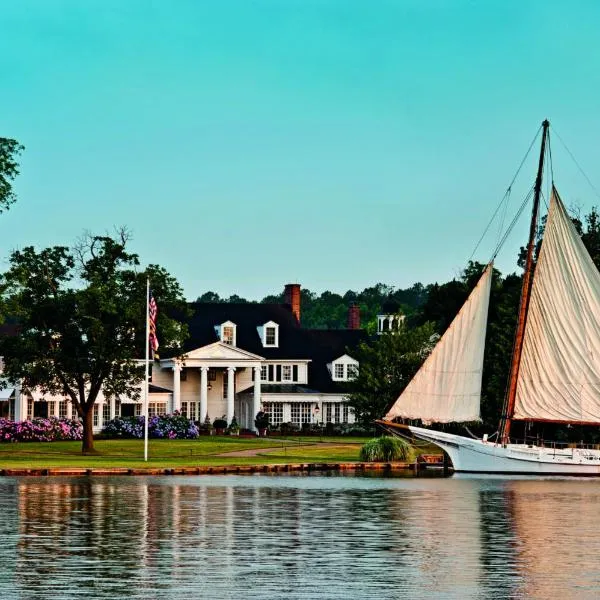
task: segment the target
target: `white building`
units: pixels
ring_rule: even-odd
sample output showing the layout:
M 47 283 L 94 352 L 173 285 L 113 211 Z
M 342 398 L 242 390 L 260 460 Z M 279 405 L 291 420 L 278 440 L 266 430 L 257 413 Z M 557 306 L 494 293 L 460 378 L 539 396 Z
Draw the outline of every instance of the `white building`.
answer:
M 300 427 L 305 423 L 354 423 L 354 416 L 347 403 L 348 382 L 357 372 L 359 364 L 352 356 L 352 348 L 366 338 L 366 333 L 360 329 L 356 305 L 350 308 L 349 323 L 355 328 L 340 330 L 317 330 L 303 329 L 300 324 L 300 285 L 291 284 L 286 287 L 286 303 L 280 304 L 190 303 L 191 315 L 187 320 L 190 336 L 186 343 L 183 356 L 163 356 L 153 363 L 149 403 L 149 415 L 178 411 L 200 423 L 224 416 L 229 424 L 234 415 L 242 429 L 254 429 L 254 416 L 261 409 L 269 413 L 272 426 L 290 422 Z M 72 406 L 66 399 L 10 387 L 0 392 L 0 415 L 20 420 L 40 416 L 72 417 Z M 94 412 L 94 430 L 100 430 L 105 422 L 117 416 L 130 416 L 142 414 L 142 404 L 126 398 L 106 398 L 100 394 Z

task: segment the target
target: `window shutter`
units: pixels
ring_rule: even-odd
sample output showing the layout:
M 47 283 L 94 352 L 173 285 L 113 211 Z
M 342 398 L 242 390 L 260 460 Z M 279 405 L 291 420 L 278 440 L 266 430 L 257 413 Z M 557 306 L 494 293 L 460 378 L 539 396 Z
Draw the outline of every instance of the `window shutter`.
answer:
M 270 382 L 274 381 L 274 365 L 270 364 L 269 366 L 268 364 L 268 381 L 270 381 Z
M 292 368 L 292 381 L 297 382 L 298 382 L 298 365 L 293 365 Z
M 282 379 L 282 369 L 281 365 L 276 365 L 276 381 L 281 381 Z

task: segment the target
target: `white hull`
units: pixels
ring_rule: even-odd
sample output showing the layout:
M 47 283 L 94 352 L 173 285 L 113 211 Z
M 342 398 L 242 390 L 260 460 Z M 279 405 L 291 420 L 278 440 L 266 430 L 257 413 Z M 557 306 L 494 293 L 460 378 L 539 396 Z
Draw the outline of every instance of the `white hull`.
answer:
M 409 426 L 410 431 L 418 438 L 432 443 L 443 449 L 449 456 L 455 472 L 499 473 L 512 474 L 590 476 L 600 476 L 600 450 L 569 448 L 558 449 L 520 444 L 510 444 L 503 446 L 495 443 L 446 433 L 423 428 Z

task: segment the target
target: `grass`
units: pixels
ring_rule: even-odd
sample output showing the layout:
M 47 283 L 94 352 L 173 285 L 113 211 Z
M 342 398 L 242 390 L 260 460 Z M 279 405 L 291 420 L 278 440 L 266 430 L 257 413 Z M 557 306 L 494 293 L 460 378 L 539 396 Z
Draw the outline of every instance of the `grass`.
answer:
M 340 463 L 358 461 L 360 449 L 368 438 L 331 437 L 304 437 L 242 438 L 221 436 L 215 437 L 202 437 L 195 440 L 149 440 L 149 462 L 143 461 L 143 440 L 95 440 L 96 455 L 82 456 L 80 442 L 50 442 L 0 443 L 0 469 L 73 468 L 165 468 L 200 466 L 251 465 L 293 463 Z M 231 451 L 266 450 L 251 456 L 227 456 Z M 433 447 L 418 448 L 417 453 L 439 453 Z

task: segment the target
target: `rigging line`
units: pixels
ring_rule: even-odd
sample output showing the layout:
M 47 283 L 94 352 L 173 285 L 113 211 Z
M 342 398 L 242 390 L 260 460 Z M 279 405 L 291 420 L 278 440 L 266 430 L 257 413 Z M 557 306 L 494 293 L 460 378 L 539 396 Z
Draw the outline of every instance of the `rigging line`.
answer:
M 493 214 L 482 235 L 476 245 L 469 259 L 470 261 L 476 252 L 487 233 L 503 203 L 506 201 L 506 207 L 508 204 L 508 200 L 514 184 L 540 133 L 542 126 L 540 126 L 537 131 L 518 167 L 505 193 Z
M 556 135 L 563 146 L 577 167 L 580 172 L 584 177 L 587 181 L 590 186 L 597 196 L 600 198 L 600 193 L 596 187 L 592 182 L 583 169 L 579 164 L 572 153 L 569 149 L 566 144 L 553 126 L 553 131 Z
M 501 248 L 519 219 L 525 207 L 529 201 L 534 191 L 534 186 L 532 186 L 512 220 L 504 235 L 495 250 L 490 260 L 490 262 L 494 260 L 498 254 Z

